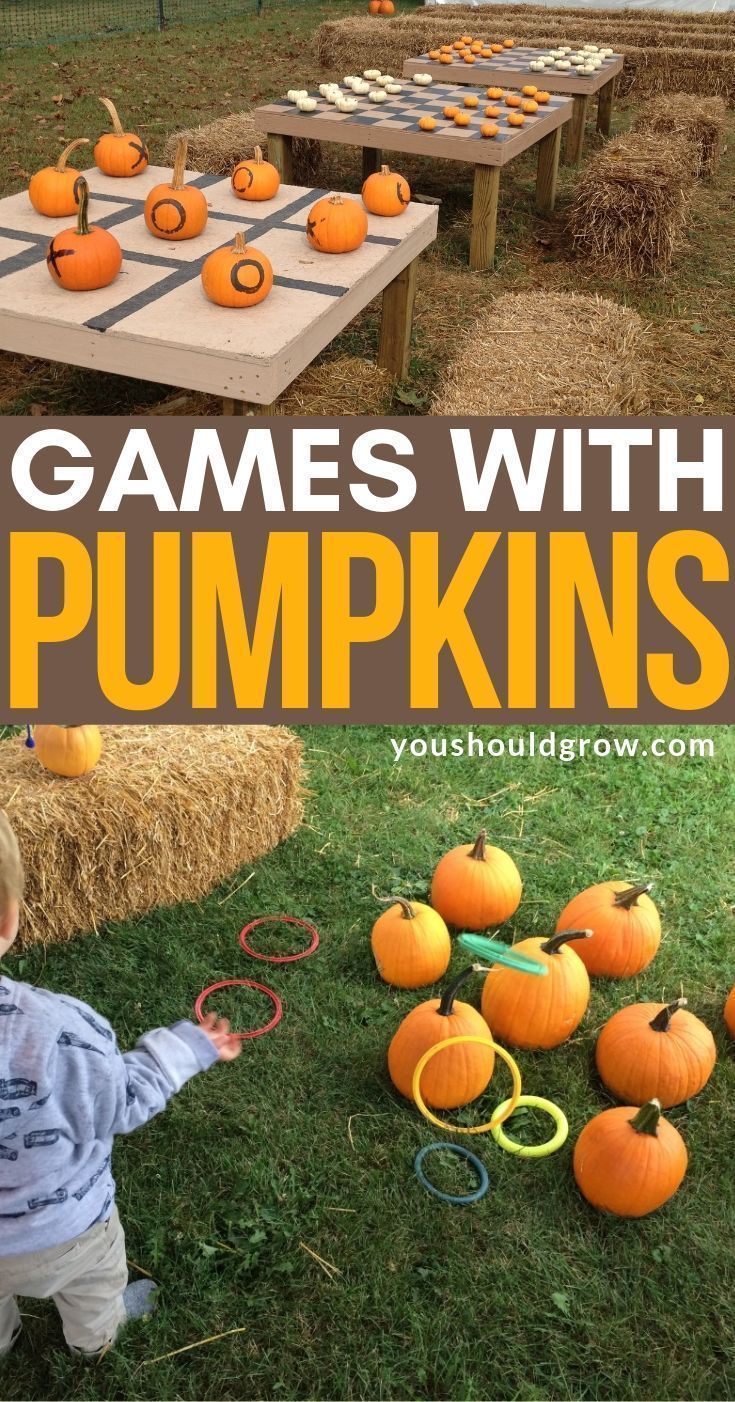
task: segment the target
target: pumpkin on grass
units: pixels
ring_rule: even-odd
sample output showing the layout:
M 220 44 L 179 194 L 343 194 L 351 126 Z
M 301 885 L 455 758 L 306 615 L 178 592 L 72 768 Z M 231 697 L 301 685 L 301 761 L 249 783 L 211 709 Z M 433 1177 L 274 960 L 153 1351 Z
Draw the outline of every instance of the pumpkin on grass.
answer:
M 107 230 L 88 224 L 89 187 L 85 178 L 80 176 L 77 181 L 78 213 L 76 226 L 62 231 L 52 237 L 47 249 L 46 263 L 53 281 L 59 286 L 72 291 L 88 291 L 102 288 L 110 284 L 117 275 L 122 264 L 122 250 L 116 238 Z
M 521 876 L 511 857 L 501 849 L 487 845 L 487 834 L 483 828 L 474 844 L 462 844 L 445 854 L 436 867 L 431 884 L 431 903 L 448 924 L 463 929 L 476 931 L 504 923 L 514 914 L 520 902 L 522 890 Z
M 155 237 L 169 241 L 180 241 L 198 236 L 206 226 L 208 215 L 207 201 L 202 191 L 194 186 L 184 184 L 188 145 L 186 139 L 182 138 L 177 145 L 171 181 L 154 186 L 146 197 L 144 212 L 146 226 Z
M 237 232 L 233 244 L 215 250 L 207 258 L 202 266 L 201 275 L 203 289 L 209 300 L 220 306 L 232 308 L 250 307 L 263 301 L 271 292 L 273 285 L 273 270 L 269 258 L 257 248 L 246 246 L 243 232 Z
M 368 219 L 364 208 L 354 199 L 345 198 L 340 194 L 333 194 L 316 202 L 309 212 L 306 227 L 307 238 L 312 247 L 321 252 L 332 254 L 340 254 L 353 251 L 362 245 L 368 233 Z
M 670 1004 L 640 1003 L 622 1008 L 612 1016 L 602 1029 L 596 1045 L 596 1065 L 602 1081 L 617 1099 L 629 1104 L 642 1104 L 655 1097 L 666 1108 L 682 1103 L 700 1092 L 709 1079 L 716 1061 L 716 1048 L 711 1032 L 701 1020 L 685 1010 L 686 998 L 679 998 Z
M 372 952 L 381 978 L 390 985 L 403 988 L 418 988 L 435 982 L 445 974 L 451 958 L 451 943 L 447 927 L 441 916 L 428 905 L 398 897 L 390 902 L 390 908 L 381 914 L 373 926 L 371 937 Z
M 590 974 L 611 977 L 631 977 L 641 972 L 650 964 L 658 949 L 661 938 L 661 924 L 657 909 L 649 895 L 650 884 L 634 885 L 621 881 L 608 881 L 593 885 L 573 898 L 560 915 L 556 928 L 591 928 L 594 936 L 578 951 Z
M 275 197 L 280 185 L 280 174 L 272 163 L 264 159 L 261 146 L 256 146 L 253 158 L 239 162 L 234 168 L 231 179 L 232 189 L 239 199 L 256 202 L 266 201 Z
M 374 215 L 384 217 L 393 217 L 403 214 L 409 205 L 411 197 L 409 184 L 402 175 L 391 171 L 389 165 L 383 164 L 379 172 L 375 172 L 368 176 L 362 187 L 362 198 L 367 210 Z
M 476 969 L 474 965 L 467 968 L 449 984 L 441 999 L 431 999 L 417 1006 L 403 1019 L 390 1044 L 388 1055 L 389 1074 L 397 1090 L 409 1099 L 413 1099 L 412 1084 L 415 1069 L 422 1055 L 436 1043 L 461 1035 L 488 1037 L 487 1025 L 479 1012 L 470 1005 L 457 999 L 456 995 Z M 491 1079 L 495 1062 L 494 1049 L 474 1044 L 450 1048 L 444 1053 L 436 1056 L 427 1067 L 421 1081 L 421 1091 L 426 1104 L 436 1109 L 453 1109 L 469 1104 L 485 1090 Z
M 677 1129 L 662 1117 L 660 1103 L 655 1098 L 640 1108 L 629 1106 L 609 1109 L 595 1116 L 583 1129 L 576 1143 L 573 1156 L 574 1176 L 581 1193 L 596 1209 L 619 1216 L 638 1218 L 655 1211 L 674 1195 L 684 1178 L 688 1161 L 686 1146 Z
M 106 109 L 112 121 L 113 132 L 101 135 L 94 147 L 94 159 L 97 166 L 105 175 L 118 178 L 129 178 L 143 173 L 148 165 L 148 150 L 139 135 L 124 130 L 116 109 L 111 100 L 102 96 L 99 100 Z
M 495 1037 L 515 1047 L 533 1050 L 554 1048 L 568 1039 L 580 1024 L 589 1003 L 590 983 L 586 968 L 569 942 L 589 938 L 590 931 L 567 931 L 547 938 L 527 938 L 514 945 L 513 949 L 545 965 L 548 972 L 546 977 L 531 977 L 513 968 L 496 965 L 488 973 L 482 992 L 482 1012 Z
M 42 766 L 55 775 L 72 778 L 80 777 L 92 771 L 98 763 L 102 748 L 100 729 L 95 725 L 35 725 L 34 730 L 35 753 Z
M 67 166 L 68 158 L 76 148 L 90 143 L 87 138 L 77 138 L 67 145 L 61 152 L 55 165 L 45 167 L 34 173 L 30 180 L 28 190 L 30 200 L 33 207 L 38 213 L 48 217 L 56 218 L 76 214 L 78 207 L 78 181 L 82 178 L 77 170 Z
M 724 1017 L 727 1029 L 731 1037 L 735 1038 L 735 986 L 730 992 L 726 1001 L 724 1009 Z

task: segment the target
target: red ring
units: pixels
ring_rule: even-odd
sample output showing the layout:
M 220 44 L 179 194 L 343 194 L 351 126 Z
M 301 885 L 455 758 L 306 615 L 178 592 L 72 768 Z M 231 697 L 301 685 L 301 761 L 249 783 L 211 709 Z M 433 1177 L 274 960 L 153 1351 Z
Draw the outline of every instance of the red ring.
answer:
M 240 932 L 239 941 L 244 951 L 252 957 L 270 963 L 280 964 L 302 960 L 312 954 L 317 948 L 319 944 L 319 935 L 316 926 L 306 920 L 286 915 L 268 915 L 256 919 L 244 927 Z M 283 955 L 270 955 L 253 950 L 246 939 L 249 933 L 257 927 L 267 923 L 284 923 L 298 926 L 311 932 L 312 940 L 308 948 L 300 952 Z
M 235 986 L 248 986 L 265 994 L 271 1001 L 275 1009 L 274 1014 L 270 1021 L 261 1027 L 250 1031 L 232 1033 L 231 1035 L 241 1039 L 250 1039 L 265 1034 L 277 1026 L 283 1015 L 283 1008 L 281 1000 L 275 992 L 268 987 L 264 985 L 249 979 L 227 979 L 215 983 L 204 989 L 197 997 L 194 1008 L 195 1015 L 199 1023 L 203 1023 L 202 1007 L 205 1000 L 212 993 L 223 988 Z

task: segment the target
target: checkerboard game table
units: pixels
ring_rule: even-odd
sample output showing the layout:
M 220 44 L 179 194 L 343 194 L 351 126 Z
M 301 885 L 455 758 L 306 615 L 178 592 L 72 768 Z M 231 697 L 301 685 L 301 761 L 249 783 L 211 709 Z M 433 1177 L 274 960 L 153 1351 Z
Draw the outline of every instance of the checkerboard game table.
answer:
M 200 237 L 171 243 L 150 236 L 142 215 L 148 189 L 171 176 L 168 170 L 151 167 L 134 179 L 109 178 L 96 169 L 85 172 L 90 188 L 90 222 L 112 230 L 123 248 L 122 271 L 110 286 L 90 292 L 70 292 L 54 284 L 44 263 L 51 237 L 74 222 L 72 218 L 52 219 L 36 214 L 25 191 L 0 200 L 0 349 L 220 395 L 227 413 L 268 412 L 281 392 L 379 293 L 383 294 L 379 363 L 399 379 L 407 374 L 417 258 L 436 237 L 437 209 L 412 202 L 399 219 L 387 220 L 370 215 L 367 240 L 357 251 L 335 257 L 312 250 L 304 234 L 308 210 L 325 191 L 282 185 L 273 201 L 249 204 L 234 197 L 228 179 L 189 172 L 186 182 L 204 189 L 209 207 L 208 223 Z M 244 310 L 214 306 L 204 295 L 199 274 L 205 257 L 215 248 L 232 243 L 238 231 L 270 258 L 276 275 L 273 290 L 262 303 Z
M 454 51 L 451 63 L 445 64 L 429 59 L 428 53 L 404 62 L 403 76 L 412 78 L 415 73 L 427 72 L 443 83 L 495 86 L 519 89 L 526 85 L 534 85 L 551 93 L 571 95 L 574 101 L 572 117 L 567 129 L 566 160 L 571 164 L 578 164 L 581 156 L 590 100 L 597 95 L 597 130 L 606 137 L 610 135 L 616 78 L 623 70 L 624 56 L 616 54 L 605 58 L 595 74 L 577 74 L 575 70 L 561 70 L 547 67 L 543 73 L 531 71 L 530 63 L 548 55 L 549 50 L 517 45 L 487 59 L 477 56 L 473 64 L 466 63 Z
M 479 271 L 492 265 L 495 246 L 498 194 L 501 169 L 529 148 L 538 145 L 537 206 L 540 213 L 550 213 L 554 206 L 562 125 L 572 117 L 573 99 L 555 96 L 519 127 L 508 125 L 508 108 L 497 121 L 498 136 L 487 139 L 481 136 L 484 102 L 469 112 L 469 125 L 460 127 L 442 116 L 445 105 L 460 105 L 456 86 L 437 84 L 421 87 L 412 83 L 379 104 L 361 96 L 356 110 L 345 114 L 315 93 L 317 108 L 311 112 L 302 112 L 286 98 L 261 107 L 253 114 L 258 126 L 267 133 L 269 159 L 280 168 L 282 179 L 289 180 L 292 169 L 291 145 L 294 137 L 308 137 L 318 141 L 342 143 L 363 148 L 363 174 L 379 167 L 382 151 L 472 163 L 475 167 L 469 267 Z M 433 117 L 438 124 L 433 131 L 423 131 L 418 124 L 422 117 Z

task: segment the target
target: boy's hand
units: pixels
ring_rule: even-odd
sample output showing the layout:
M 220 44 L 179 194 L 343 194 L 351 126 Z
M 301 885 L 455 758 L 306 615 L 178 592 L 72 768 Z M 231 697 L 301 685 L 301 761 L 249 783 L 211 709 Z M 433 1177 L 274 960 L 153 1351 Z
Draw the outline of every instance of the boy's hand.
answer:
M 219 1060 L 228 1062 L 236 1059 L 242 1052 L 242 1041 L 234 1034 L 230 1033 L 230 1021 L 225 1018 L 218 1018 L 216 1014 L 208 1013 L 200 1025 L 202 1030 L 216 1049 Z

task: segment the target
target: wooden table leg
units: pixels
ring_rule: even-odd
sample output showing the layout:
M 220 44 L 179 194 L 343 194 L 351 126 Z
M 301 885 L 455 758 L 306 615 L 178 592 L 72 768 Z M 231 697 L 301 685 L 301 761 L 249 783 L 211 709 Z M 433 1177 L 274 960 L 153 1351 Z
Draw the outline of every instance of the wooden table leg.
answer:
M 615 78 L 612 78 L 605 86 L 600 89 L 598 97 L 597 122 L 597 131 L 604 136 L 609 137 L 611 133 L 613 103 L 615 87 Z
M 387 370 L 394 378 L 401 380 L 407 377 L 410 364 L 410 348 L 417 275 L 418 259 L 414 259 L 383 291 L 378 365 Z
M 475 169 L 471 223 L 469 267 L 473 270 L 485 270 L 492 266 L 495 250 L 498 197 L 500 182 L 500 167 L 494 166 L 477 165 Z
M 581 159 L 589 103 L 589 99 L 587 95 L 574 96 L 572 116 L 567 125 L 566 164 L 578 165 Z
M 372 174 L 380 170 L 382 159 L 382 154 L 380 150 L 363 146 L 362 151 L 362 178 L 363 182 Z
M 268 159 L 278 170 L 282 183 L 287 184 L 293 184 L 293 157 L 292 136 L 270 133 L 267 137 Z
M 234 416 L 273 415 L 278 413 L 277 401 L 267 405 L 251 403 L 243 400 L 222 397 L 222 412 L 224 416 Z
M 538 153 L 536 195 L 536 209 L 539 214 L 549 214 L 553 212 L 555 204 L 562 128 L 558 128 L 538 142 Z

